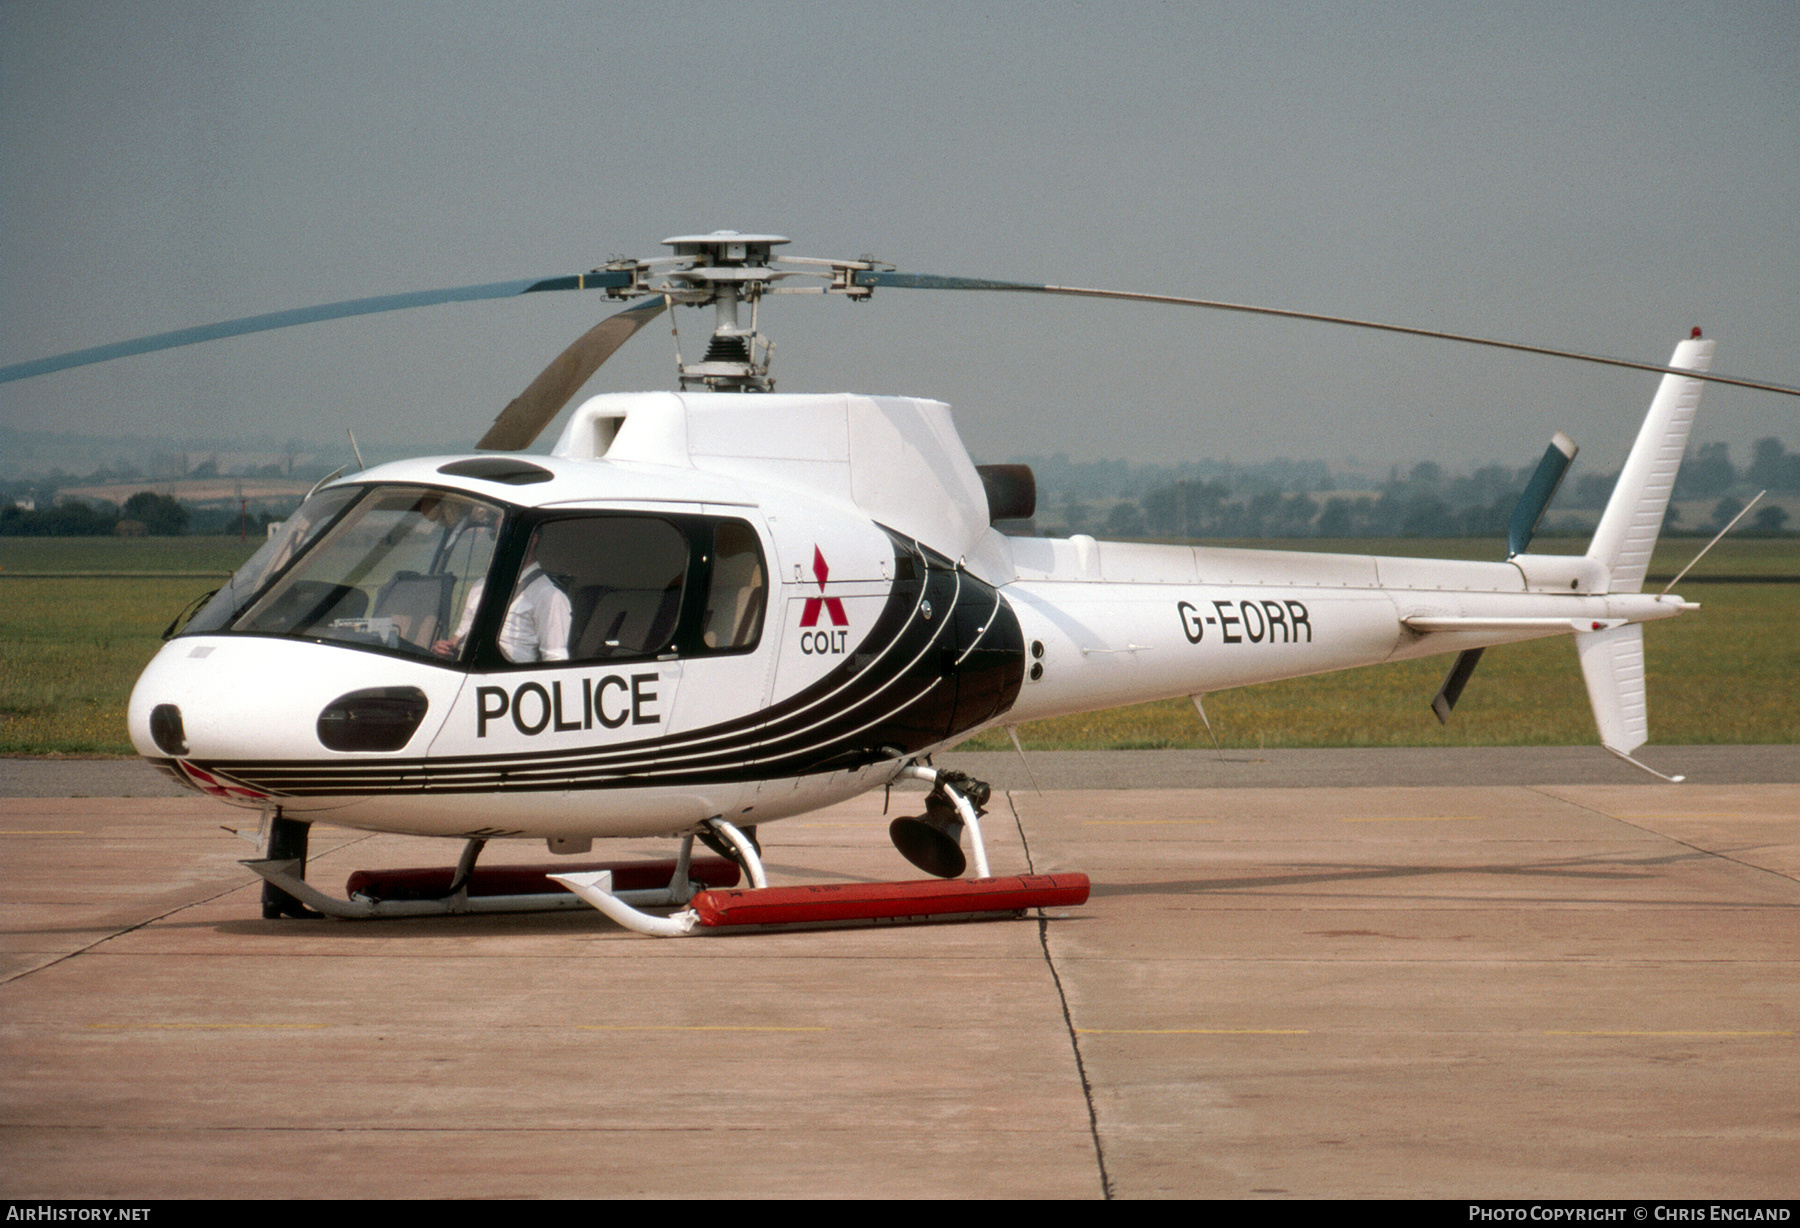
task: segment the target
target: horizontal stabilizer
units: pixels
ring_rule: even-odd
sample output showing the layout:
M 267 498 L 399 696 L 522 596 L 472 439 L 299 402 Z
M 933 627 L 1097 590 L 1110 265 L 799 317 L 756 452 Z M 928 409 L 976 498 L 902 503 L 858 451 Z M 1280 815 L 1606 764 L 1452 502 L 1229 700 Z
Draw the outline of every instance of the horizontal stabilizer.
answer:
M 1599 631 L 1622 624 L 1623 619 L 1572 619 L 1565 617 L 1507 616 L 1488 617 L 1470 616 L 1420 616 L 1403 617 L 1402 622 L 1410 630 L 1421 633 L 1472 632 L 1488 633 L 1535 632 L 1559 633 Z

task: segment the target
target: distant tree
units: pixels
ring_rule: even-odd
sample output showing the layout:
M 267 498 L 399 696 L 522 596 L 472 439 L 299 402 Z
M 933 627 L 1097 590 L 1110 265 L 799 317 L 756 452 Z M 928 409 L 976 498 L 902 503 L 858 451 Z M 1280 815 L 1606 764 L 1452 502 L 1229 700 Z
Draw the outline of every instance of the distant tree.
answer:
M 1557 503 L 1578 508 L 1600 508 L 1605 506 L 1617 482 L 1619 474 L 1614 472 L 1602 474 L 1589 474 L 1578 477 L 1573 484 L 1574 488 L 1571 493 L 1566 483 Z
M 1800 489 L 1800 455 L 1789 455 L 1778 438 L 1766 437 L 1758 440 L 1754 446 L 1752 462 L 1745 472 L 1745 478 L 1756 487 L 1771 490 L 1789 490 Z
M 1517 501 L 1517 494 L 1510 492 L 1501 495 L 1486 505 L 1476 504 L 1464 507 L 1455 518 L 1456 526 L 1463 536 L 1478 537 L 1501 537 L 1506 533 L 1513 508 Z
M 1754 517 L 1752 532 L 1761 535 L 1775 536 L 1783 532 L 1789 517 L 1785 509 L 1776 505 L 1769 505 L 1761 508 Z
M 1306 493 L 1297 493 L 1279 498 L 1264 516 L 1264 534 L 1270 536 L 1288 538 L 1311 536 L 1314 531 L 1314 524 L 1320 510 L 1320 505 Z
M 51 527 L 51 535 L 64 536 L 96 536 L 110 534 L 118 516 L 110 507 L 95 507 L 79 500 L 71 500 L 49 510 L 48 515 Z
M 1354 518 L 1352 501 L 1344 498 L 1330 498 L 1315 523 L 1317 536 L 1333 538 L 1354 536 Z
M 174 497 L 149 491 L 143 491 L 129 497 L 124 504 L 123 512 L 126 517 L 142 522 L 149 534 L 165 536 L 180 535 L 185 532 L 189 521 L 189 512 Z
M 1400 527 L 1400 535 L 1408 537 L 1423 537 L 1436 536 L 1453 531 L 1451 509 L 1441 500 L 1431 496 L 1425 496 L 1408 502 L 1403 508 Z
M 1506 466 L 1488 465 L 1467 476 L 1458 476 L 1447 483 L 1447 498 L 1455 506 L 1464 507 L 1472 505 L 1486 506 L 1503 500 L 1509 508 L 1517 499 L 1525 484 L 1525 479 Z
M 1145 521 L 1142 511 L 1135 502 L 1123 501 L 1114 505 L 1108 514 L 1106 522 L 1106 531 L 1108 536 L 1118 538 L 1132 538 L 1145 536 Z
M 1729 523 L 1744 510 L 1745 505 L 1742 501 L 1728 495 L 1715 505 L 1713 512 L 1713 523 L 1715 530 L 1720 529 Z
M 1738 482 L 1738 473 L 1729 458 L 1729 446 L 1722 442 L 1701 444 L 1685 458 L 1678 474 L 1676 492 L 1679 497 L 1710 497 L 1722 495 Z
M 1202 536 L 1209 532 L 1217 532 L 1224 500 L 1229 496 L 1231 490 L 1222 482 L 1183 481 L 1151 491 L 1143 498 L 1142 505 L 1149 533 L 1158 536 Z
M 110 509 L 100 510 L 78 500 L 71 500 L 62 504 L 29 511 L 15 507 L 0 508 L 0 536 L 93 536 L 111 533 L 118 517 Z

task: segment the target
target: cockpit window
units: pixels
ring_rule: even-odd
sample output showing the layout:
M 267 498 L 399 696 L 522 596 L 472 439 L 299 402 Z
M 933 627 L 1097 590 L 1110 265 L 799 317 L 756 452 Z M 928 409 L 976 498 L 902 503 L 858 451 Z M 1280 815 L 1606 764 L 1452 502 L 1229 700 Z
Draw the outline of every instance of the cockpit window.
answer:
M 372 489 L 332 525 L 309 551 L 234 623 L 231 629 L 253 633 L 288 635 L 384 648 L 425 656 L 459 659 L 465 647 L 503 518 L 498 507 L 460 494 L 408 486 Z
M 184 627 L 183 634 L 205 633 L 222 628 L 277 574 L 311 543 L 313 539 L 345 505 L 364 492 L 358 487 L 335 487 L 314 495 L 284 522 L 276 533 L 245 562 Z
M 510 533 L 502 506 L 457 492 L 414 486 L 335 487 L 309 500 L 183 631 L 225 631 L 295 637 L 383 649 L 453 663 L 591 662 L 754 651 L 760 641 L 770 586 L 765 556 L 755 529 L 743 520 L 637 512 L 538 513 Z

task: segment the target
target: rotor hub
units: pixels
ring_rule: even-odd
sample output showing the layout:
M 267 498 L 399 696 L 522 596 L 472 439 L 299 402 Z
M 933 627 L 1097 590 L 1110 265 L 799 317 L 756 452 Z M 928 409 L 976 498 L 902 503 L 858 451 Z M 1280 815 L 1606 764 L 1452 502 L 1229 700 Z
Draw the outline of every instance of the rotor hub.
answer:
M 703 235 L 673 236 L 662 241 L 674 249 L 678 266 L 669 271 L 670 280 L 698 293 L 696 303 L 712 302 L 715 312 L 714 328 L 702 360 L 692 363 L 678 360 L 681 388 L 717 391 L 773 391 L 774 384 L 768 373 L 770 344 L 756 332 L 755 309 L 770 282 L 786 275 L 770 266 L 774 248 L 790 241 L 777 235 L 747 235 L 726 229 Z M 740 324 L 739 304 L 746 301 L 752 306 L 752 323 L 747 329 Z

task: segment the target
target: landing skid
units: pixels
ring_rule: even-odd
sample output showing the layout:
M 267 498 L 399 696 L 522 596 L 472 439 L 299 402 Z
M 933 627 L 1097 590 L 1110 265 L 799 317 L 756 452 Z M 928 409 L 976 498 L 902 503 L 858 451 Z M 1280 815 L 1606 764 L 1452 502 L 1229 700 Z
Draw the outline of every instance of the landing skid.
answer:
M 266 858 L 242 862 L 265 880 L 265 897 L 283 900 L 286 914 L 372 919 L 511 912 L 560 911 L 591 905 L 625 928 L 652 936 L 676 937 L 705 931 L 905 924 L 1022 916 L 1028 909 L 1080 905 L 1089 897 L 1089 880 L 1083 873 L 992 877 L 978 820 L 988 787 L 959 773 L 911 764 L 896 778 L 921 780 L 933 787 L 926 820 L 900 820 L 915 824 L 913 852 L 896 836 L 904 854 L 941 877 L 927 880 L 770 888 L 755 838 L 722 818 L 709 819 L 682 839 L 678 857 L 669 861 L 590 865 L 475 868 L 485 840 L 469 839 L 455 868 L 357 872 L 348 881 L 345 898 L 327 895 L 305 879 L 305 824 L 291 822 L 298 834 L 279 826 Z M 957 846 L 962 830 L 969 834 L 977 878 L 961 879 L 964 860 Z M 695 838 L 728 856 L 693 859 Z M 669 916 L 644 910 L 678 909 Z M 749 887 L 736 890 L 741 872 Z
M 953 869 L 938 872 L 934 863 L 946 857 L 946 847 L 938 846 L 918 864 L 945 876 L 932 880 L 769 888 L 754 842 L 723 818 L 708 820 L 703 837 L 711 847 L 730 849 L 751 882 L 747 890 L 706 890 L 695 895 L 688 907 L 665 917 L 642 911 L 606 870 L 552 875 L 553 879 L 622 926 L 650 936 L 679 937 L 701 932 L 748 928 L 811 928 L 955 921 L 1023 915 L 1028 909 L 1084 904 L 1089 895 L 1089 880 L 1082 874 L 991 877 L 978 816 L 988 796 L 988 786 L 960 774 L 910 763 L 897 776 L 926 782 L 958 820 L 947 829 L 939 820 L 931 824 L 938 834 L 925 839 L 946 842 Z M 977 877 L 969 881 L 955 877 L 963 869 L 963 859 L 955 847 L 959 828 L 969 833 Z
M 1029 908 L 1081 905 L 1089 896 L 1089 880 L 1085 874 L 1032 875 L 968 880 L 930 880 L 731 890 L 707 890 L 696 895 L 688 907 L 667 917 L 640 912 L 611 889 L 611 876 L 605 872 L 553 876 L 621 926 L 653 936 L 680 937 L 703 931 L 750 928 L 834 928 L 855 925 L 895 925 L 1022 916 Z
M 474 868 L 474 860 L 485 841 L 471 840 L 454 870 L 439 868 L 357 873 L 350 877 L 344 898 L 326 894 L 305 879 L 305 859 L 275 857 L 241 862 L 273 888 L 321 915 L 344 919 L 374 919 L 471 914 L 558 911 L 584 907 L 584 901 L 558 885 L 554 872 L 572 867 L 552 865 Z M 609 874 L 622 887 L 618 895 L 639 907 L 680 907 L 709 887 L 732 887 L 740 881 L 739 866 L 723 858 L 693 858 L 691 837 L 684 839 L 678 857 L 672 860 L 584 866 L 580 871 Z

